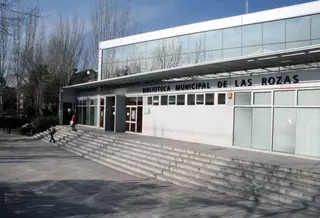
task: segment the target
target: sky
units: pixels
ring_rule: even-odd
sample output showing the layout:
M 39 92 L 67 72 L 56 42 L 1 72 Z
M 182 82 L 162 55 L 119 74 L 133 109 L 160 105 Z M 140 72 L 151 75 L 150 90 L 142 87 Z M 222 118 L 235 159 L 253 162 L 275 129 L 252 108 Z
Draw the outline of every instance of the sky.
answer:
M 238 15 L 245 13 L 245 0 L 131 0 L 131 7 L 132 17 L 139 22 L 140 32 L 146 32 L 183 25 L 220 18 Z M 61 15 L 65 17 L 77 13 L 81 14 L 86 21 L 89 22 L 94 2 L 99 0 L 30 0 L 38 3 L 41 12 L 47 15 L 49 15 L 44 18 L 47 25 L 52 25 L 59 20 L 59 16 Z M 249 13 L 286 6 L 314 1 L 315 0 L 249 0 Z

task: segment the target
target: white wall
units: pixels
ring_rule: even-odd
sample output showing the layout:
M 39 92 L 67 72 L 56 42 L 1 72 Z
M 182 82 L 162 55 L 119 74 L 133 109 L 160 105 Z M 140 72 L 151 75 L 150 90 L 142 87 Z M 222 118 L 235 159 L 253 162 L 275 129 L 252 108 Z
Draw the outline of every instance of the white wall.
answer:
M 233 122 L 233 106 L 150 106 L 144 106 L 144 112 L 150 108 L 150 114 L 143 114 L 143 134 L 151 136 L 180 140 L 202 143 L 216 145 L 232 146 Z

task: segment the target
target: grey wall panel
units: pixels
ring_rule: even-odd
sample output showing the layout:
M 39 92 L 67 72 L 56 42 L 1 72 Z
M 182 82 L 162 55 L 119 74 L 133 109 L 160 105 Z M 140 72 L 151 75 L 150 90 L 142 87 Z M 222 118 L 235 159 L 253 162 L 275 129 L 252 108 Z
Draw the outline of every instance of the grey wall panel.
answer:
M 115 115 L 115 132 L 125 132 L 126 124 L 126 99 L 124 95 L 116 95 L 115 110 L 116 110 Z

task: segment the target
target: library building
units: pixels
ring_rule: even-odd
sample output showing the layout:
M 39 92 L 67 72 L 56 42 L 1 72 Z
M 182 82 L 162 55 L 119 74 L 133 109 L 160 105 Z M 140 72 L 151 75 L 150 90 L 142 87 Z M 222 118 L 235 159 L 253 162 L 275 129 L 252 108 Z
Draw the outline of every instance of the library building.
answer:
M 121 132 L 214 145 L 290 154 L 298 156 L 320 157 L 320 1 L 313 2 L 219 19 L 151 32 L 100 42 L 99 47 L 98 81 L 89 82 L 63 87 L 59 109 L 60 123 L 64 123 L 68 108 L 73 108 L 78 118 L 78 125 L 114 132 Z

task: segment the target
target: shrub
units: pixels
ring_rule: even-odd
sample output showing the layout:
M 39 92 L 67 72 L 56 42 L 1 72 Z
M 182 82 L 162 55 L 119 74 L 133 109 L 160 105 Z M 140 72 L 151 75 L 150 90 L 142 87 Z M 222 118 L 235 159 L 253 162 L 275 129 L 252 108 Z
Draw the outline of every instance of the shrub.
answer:
M 35 126 L 35 130 L 39 131 L 44 131 L 51 127 L 59 124 L 59 120 L 58 116 L 48 116 L 46 117 L 37 117 L 33 122 Z

